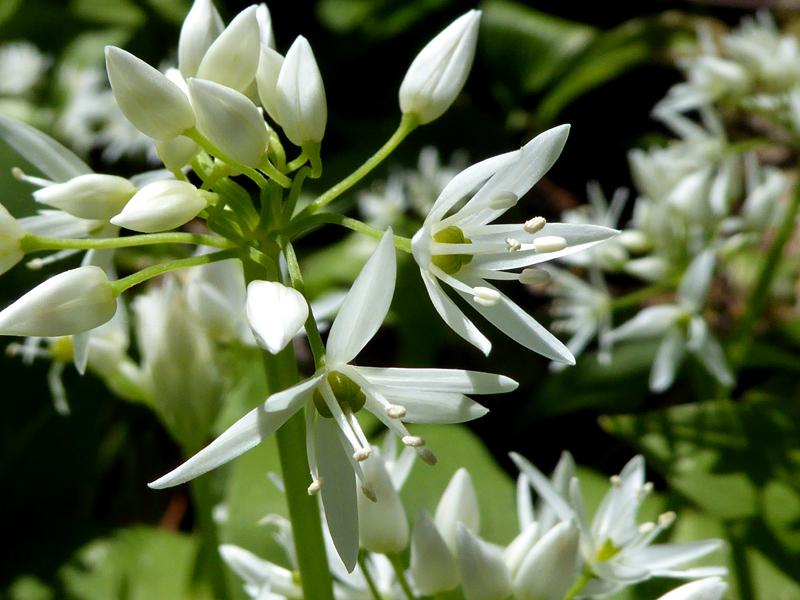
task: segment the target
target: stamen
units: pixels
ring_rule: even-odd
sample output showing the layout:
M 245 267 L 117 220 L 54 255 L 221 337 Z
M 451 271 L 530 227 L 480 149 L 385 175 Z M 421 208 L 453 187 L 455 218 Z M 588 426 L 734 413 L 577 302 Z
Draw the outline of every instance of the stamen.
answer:
M 533 240 L 534 251 L 542 253 L 556 252 L 564 249 L 567 245 L 566 239 L 560 236 L 543 236 Z
M 549 282 L 551 278 L 550 274 L 548 272 L 541 269 L 531 268 L 525 268 L 520 274 L 519 279 L 520 283 L 527 285 L 543 285 Z
M 546 224 L 546 218 L 539 216 L 530 219 L 524 222 L 523 228 L 527 233 L 531 234 L 536 233 L 544 228 Z
M 417 449 L 417 453 L 421 460 L 427 464 L 433 466 L 437 464 L 438 460 L 436 456 L 428 447 L 422 447 Z
M 377 502 L 377 496 L 372 488 L 368 484 L 363 484 L 360 489 L 366 498 L 373 502 Z
M 650 532 L 655 529 L 656 525 L 652 522 L 646 522 L 641 524 L 638 528 L 639 533 L 642 534 L 646 534 Z
M 637 499 L 642 500 L 653 491 L 653 482 L 646 482 L 639 490 L 637 493 Z
M 318 493 L 322 489 L 323 485 L 323 479 L 320 478 L 315 480 L 309 485 L 307 490 L 309 496 L 314 495 Z
M 407 409 L 403 406 L 394 404 L 390 404 L 385 407 L 385 411 L 387 415 L 391 418 L 396 419 L 401 419 L 405 417 L 407 413 Z
M 421 447 L 425 446 L 425 439 L 419 436 L 407 435 L 403 436 L 401 440 L 404 445 L 411 447 Z
M 54 184 L 54 182 L 38 177 L 27 175 L 20 167 L 16 166 L 11 168 L 11 174 L 16 179 L 40 187 L 46 187 Z
M 473 301 L 483 306 L 494 306 L 500 301 L 500 295 L 498 291 L 487 287 L 478 286 L 473 289 L 474 294 Z
M 515 206 L 518 201 L 518 196 L 510 191 L 503 191 L 495 195 L 490 201 L 490 208 L 498 210 L 507 209 Z
M 663 528 L 666 528 L 672 525 L 676 519 L 676 513 L 672 511 L 669 511 L 659 515 L 658 520 L 659 525 Z
M 370 457 L 371 453 L 371 448 L 361 448 L 353 453 L 353 459 L 358 462 L 362 462 L 366 460 Z
M 621 487 L 622 483 L 621 477 L 618 475 L 612 475 L 610 478 L 610 483 L 616 488 L 617 488 Z
M 520 241 L 511 237 L 507 237 L 505 242 L 510 252 L 514 252 L 520 250 L 521 246 Z
M 45 261 L 41 258 L 32 259 L 26 263 L 26 267 L 31 270 L 36 271 L 40 270 L 46 265 Z

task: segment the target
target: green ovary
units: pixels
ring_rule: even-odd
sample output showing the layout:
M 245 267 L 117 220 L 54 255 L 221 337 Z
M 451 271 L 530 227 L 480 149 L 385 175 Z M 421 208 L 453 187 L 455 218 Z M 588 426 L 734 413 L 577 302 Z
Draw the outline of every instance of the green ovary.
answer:
M 358 385 L 345 375 L 339 372 L 334 371 L 327 374 L 327 380 L 339 405 L 345 413 L 356 413 L 363 407 L 366 401 L 366 397 L 364 393 Z M 316 408 L 320 415 L 327 418 L 333 417 L 319 389 L 315 389 L 313 396 L 313 400 Z
M 595 555 L 595 559 L 599 562 L 604 562 L 609 560 L 615 556 L 621 549 L 616 546 L 610 539 L 606 539 L 601 547 L 597 551 Z
M 446 273 L 452 275 L 456 273 L 461 269 L 463 265 L 468 264 L 472 259 L 472 254 L 446 254 L 436 255 L 434 254 L 431 260 L 432 264 L 439 268 Z M 450 226 L 435 234 L 433 238 L 435 242 L 450 244 L 468 244 L 472 241 L 465 237 L 461 229 L 455 226 Z

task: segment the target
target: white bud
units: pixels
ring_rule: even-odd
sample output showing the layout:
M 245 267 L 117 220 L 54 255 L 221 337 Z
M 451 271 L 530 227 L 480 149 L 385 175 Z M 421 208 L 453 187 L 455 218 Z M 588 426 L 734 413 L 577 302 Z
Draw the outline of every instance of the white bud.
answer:
M 271 14 L 267 5 L 262 3 L 257 6 L 256 18 L 259 26 L 260 34 L 260 42 L 261 48 L 275 48 L 274 34 L 272 26 L 272 21 Z
M 111 219 L 112 224 L 135 231 L 146 233 L 153 233 L 177 228 L 195 218 L 207 205 L 206 195 L 190 183 L 176 180 L 161 180 L 149 184 L 140 189 L 126 205 L 120 213 Z
M 105 272 L 97 266 L 84 266 L 57 274 L 39 285 L 0 312 L 0 335 L 55 337 L 75 334 L 95 328 L 110 320 L 116 311 L 117 305 L 112 286 Z
M 452 104 L 464 85 L 474 58 L 481 12 L 476 10 L 472 10 L 454 21 L 425 46 L 416 57 L 407 71 L 399 90 L 399 100 L 402 113 L 415 116 L 423 124 L 433 121 L 444 113 Z
M 20 243 L 21 239 L 26 235 L 26 231 L 21 227 L 15 219 L 1 203 L 0 205 L 0 274 L 5 273 L 20 261 L 24 257 L 24 253 L 21 248 Z
M 551 278 L 550 274 L 548 272 L 541 269 L 531 268 L 526 268 L 520 273 L 519 280 L 521 284 L 528 285 L 543 285 L 549 282 Z
M 239 13 L 213 42 L 205 54 L 198 68 L 196 76 L 201 79 L 213 81 L 239 91 L 245 91 L 253 81 L 258 64 L 260 52 L 260 27 L 256 17 L 257 7 L 253 5 Z
M 266 281 L 252 281 L 247 287 L 246 312 L 248 322 L 259 344 L 273 354 L 280 352 L 302 328 L 308 316 L 308 306 L 302 294 L 296 290 L 276 282 Z
M 483 306 L 495 306 L 500 300 L 500 293 L 496 290 L 486 287 L 478 286 L 473 289 L 474 294 L 473 301 Z
M 278 120 L 285 134 L 292 143 L 301 147 L 308 144 L 319 144 L 324 136 L 327 119 L 327 102 L 322 78 L 312 50 L 306 38 L 299 36 L 288 50 L 279 74 L 276 88 Z
M 541 236 L 533 240 L 534 251 L 541 253 L 547 253 L 560 251 L 567 247 L 567 243 L 566 239 L 560 236 Z
M 546 224 L 546 218 L 539 216 L 532 218 L 528 220 L 523 224 L 523 228 L 526 232 L 531 234 L 536 233 L 544 228 Z
M 511 594 L 511 580 L 509 572 L 504 562 L 502 551 L 497 547 L 489 544 L 478 538 L 467 528 L 462 524 L 458 522 L 456 536 L 457 552 L 462 588 L 465 600 L 505 600 Z
M 256 73 L 256 80 L 259 97 L 262 105 L 268 114 L 274 121 L 279 122 L 277 87 L 278 79 L 284 60 L 283 56 L 272 48 L 262 46 L 258 69 Z
M 727 584 L 718 577 L 710 577 L 682 585 L 659 597 L 658 600 L 721 600 L 728 588 Z
M 393 485 L 382 458 L 378 455 L 374 455 L 362 463 L 364 478 L 375 492 L 376 501 L 372 502 L 358 494 L 358 510 L 359 534 L 361 546 L 369 551 L 384 554 L 399 553 L 405 549 L 409 540 L 409 528 L 404 508 L 397 491 Z
M 195 125 L 195 116 L 191 104 L 185 94 L 163 74 L 135 56 L 117 47 L 107 46 L 105 50 L 107 72 L 114 96 L 118 106 L 127 119 L 141 132 L 157 140 L 165 140 L 181 134 Z
M 455 588 L 459 582 L 458 568 L 454 557 L 427 512 L 423 510 L 417 516 L 411 538 L 410 561 L 410 568 L 417 590 L 424 595 L 432 595 Z
M 479 532 L 480 518 L 477 496 L 470 476 L 466 469 L 460 468 L 452 477 L 437 506 L 434 518 L 437 528 L 451 551 L 455 553 L 456 549 L 456 526 L 459 521 L 472 531 Z
M 184 77 L 191 77 L 195 76 L 202 60 L 208 49 L 224 28 L 223 22 L 211 0 L 195 0 L 183 23 L 181 28 L 178 49 L 178 59 L 180 71 Z
M 516 574 L 525 557 L 538 539 L 540 531 L 539 525 L 536 521 L 532 521 L 516 536 L 508 546 L 504 552 L 504 561 L 512 576 Z M 527 478 L 524 483 L 527 485 Z
M 573 583 L 579 554 L 579 531 L 573 522 L 561 522 L 553 527 L 534 545 L 521 564 L 513 580 L 514 597 L 520 600 L 561 600 L 565 595 Z
M 189 79 L 189 86 L 192 100 L 197 114 L 198 129 L 221 151 L 238 163 L 249 166 L 258 166 L 267 148 L 268 140 L 268 131 L 261 115 L 255 104 L 240 92 L 214 82 L 197 79 Z
M 171 171 L 178 171 L 190 162 L 196 156 L 200 149 L 196 142 L 184 136 L 176 136 L 176 137 L 160 142 L 156 145 L 156 150 L 159 157 L 167 169 Z
M 195 267 L 189 270 L 186 276 L 185 291 L 187 302 L 191 310 L 200 320 L 203 326 L 215 340 L 231 340 L 238 339 L 252 346 L 254 342 L 245 318 L 246 287 L 242 261 L 235 259 L 229 259 Z M 202 248 L 198 254 L 210 253 L 211 248 Z
M 60 209 L 74 216 L 87 219 L 107 220 L 120 212 L 126 204 L 137 191 L 136 187 L 126 179 L 118 176 L 102 174 L 85 174 L 73 178 L 65 182 L 51 185 L 38 190 L 33 193 L 34 198 L 37 202 Z

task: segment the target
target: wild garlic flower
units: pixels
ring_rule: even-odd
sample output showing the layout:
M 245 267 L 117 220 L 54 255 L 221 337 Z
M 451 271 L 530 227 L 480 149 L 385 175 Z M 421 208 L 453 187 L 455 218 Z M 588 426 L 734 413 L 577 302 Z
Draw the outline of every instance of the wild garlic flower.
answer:
M 50 61 L 37 47 L 26 41 L 4 43 L 0 48 L 0 95 L 19 96 L 27 93 L 38 84 L 49 65 Z
M 728 588 L 727 584 L 717 577 L 708 577 L 679 586 L 656 600 L 722 600 Z
M 348 569 L 353 570 L 358 552 L 357 478 L 366 497 L 375 495 L 360 465 L 373 453 L 356 416 L 358 410 L 367 409 L 407 446 L 415 448 L 423 460 L 435 463 L 435 458 L 423 439 L 410 433 L 403 422 L 451 423 L 467 421 L 483 415 L 487 410 L 463 394 L 469 393 L 486 394 L 510 391 L 517 386 L 513 380 L 502 376 L 459 370 L 358 367 L 350 364 L 378 330 L 388 311 L 394 289 L 396 267 L 392 233 L 389 229 L 355 281 L 331 327 L 326 346 L 326 363 L 313 376 L 284 391 L 271 395 L 264 404 L 244 416 L 209 445 L 176 469 L 150 484 L 154 488 L 165 488 L 185 482 L 225 463 L 254 447 L 304 407 L 307 423 L 307 451 L 311 474 L 310 493 L 320 492 L 329 527 L 338 552 Z
M 687 269 L 678 289 L 675 303 L 650 306 L 643 309 L 634 317 L 611 332 L 609 337 L 615 342 L 625 340 L 658 337 L 663 338 L 657 350 L 650 374 L 650 389 L 655 392 L 662 392 L 671 386 L 687 351 L 693 355 L 720 384 L 730 387 L 735 381 L 726 361 L 724 351 L 705 320 L 702 313 L 715 268 L 714 250 L 705 250 L 694 259 Z
M 636 456 L 627 463 L 620 473 L 611 478 L 611 486 L 598 507 L 591 521 L 587 519 L 579 483 L 574 471 L 574 462 L 569 454 L 565 453 L 555 470 L 553 478 L 549 479 L 523 457 L 513 452 L 510 456 L 522 473 L 518 490 L 518 507 L 523 507 L 520 514 L 522 523 L 533 522 L 533 503 L 530 495 L 532 487 L 547 507 L 547 522 L 542 514 L 539 520 L 539 536 L 552 522 L 577 523 L 580 537 L 580 550 L 584 567 L 593 574 L 593 578 L 580 594 L 588 597 L 613 593 L 635 583 L 654 577 L 686 579 L 724 576 L 727 571 L 722 567 L 705 567 L 685 568 L 681 566 L 707 555 L 721 547 L 721 540 L 708 540 L 684 543 L 654 543 L 655 539 L 675 521 L 676 517 L 672 512 L 663 513 L 656 522 L 637 523 L 637 514 L 642 503 L 652 488 L 652 483 L 645 482 L 645 465 L 642 456 Z
M 489 224 L 514 206 L 554 163 L 566 142 L 569 126 L 563 125 L 544 132 L 518 150 L 484 160 L 462 171 L 444 188 L 412 242 L 413 254 L 434 307 L 447 325 L 463 338 L 488 355 L 492 345 L 442 289 L 441 283 L 448 285 L 478 312 L 504 333 L 525 347 L 554 360 L 570 363 L 575 362 L 568 349 L 542 326 L 491 284 L 488 280 L 516 280 L 524 283 L 540 278 L 533 265 L 581 251 L 617 234 L 615 230 L 600 226 L 553 223 L 548 225 L 542 217 L 534 217 L 522 224 Z M 466 195 L 468 201 L 459 208 L 455 208 Z M 521 273 L 510 272 L 521 267 Z

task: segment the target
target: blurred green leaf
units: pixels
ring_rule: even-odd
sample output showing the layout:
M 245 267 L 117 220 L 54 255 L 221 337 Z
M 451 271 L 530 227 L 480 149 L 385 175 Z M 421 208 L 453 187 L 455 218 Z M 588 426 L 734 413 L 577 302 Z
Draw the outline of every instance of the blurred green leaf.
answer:
M 84 32 L 75 36 L 63 52 L 62 59 L 63 63 L 83 68 L 96 66 L 104 64 L 104 49 L 106 45 L 124 46 L 130 38 L 131 30 L 123 28 L 111 28 Z
M 71 7 L 72 12 L 78 17 L 88 21 L 109 25 L 122 26 L 136 28 L 144 23 L 145 15 L 141 8 L 130 0 L 73 0 Z
M 188 12 L 192 3 L 187 0 L 147 0 L 147 4 L 151 7 L 164 19 L 175 24 L 180 25 Z
M 360 234 L 349 234 L 341 240 L 329 245 L 325 248 L 301 259 L 306 289 L 312 299 L 333 288 L 350 286 L 377 245 L 377 240 Z
M 22 0 L 0 0 L 0 24 L 4 23 L 12 17 L 18 10 Z
M 404 32 L 433 11 L 452 2 L 452 0 L 321 0 L 316 7 L 319 20 L 330 29 L 339 33 L 346 33 L 358 30 L 362 34 L 376 38 L 385 38 Z

